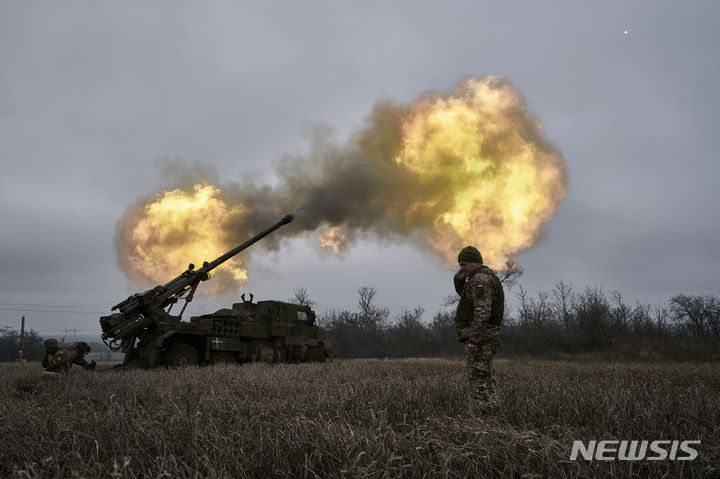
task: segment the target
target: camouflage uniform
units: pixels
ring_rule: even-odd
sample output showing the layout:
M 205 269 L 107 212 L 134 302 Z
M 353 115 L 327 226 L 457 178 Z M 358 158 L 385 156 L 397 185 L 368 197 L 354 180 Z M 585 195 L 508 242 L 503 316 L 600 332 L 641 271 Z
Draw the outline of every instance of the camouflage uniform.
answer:
M 42 367 L 46 369 L 46 373 L 58 374 L 68 372 L 71 366 L 69 355 L 60 347 L 56 339 L 52 339 L 45 340 L 43 344 L 46 350 L 43 358 L 41 362 Z
M 494 372 L 492 366 L 493 357 L 500 344 L 500 331 L 504 308 L 504 294 L 502 285 L 494 272 L 486 266 L 481 266 L 467 274 L 466 281 L 455 279 L 456 289 L 460 295 L 455 321 L 459 339 L 466 344 L 467 365 L 473 398 L 472 410 L 481 414 L 498 412 L 498 400 L 494 385 Z M 477 351 L 471 352 L 468 347 L 468 342 L 477 345 Z
M 91 351 L 90 346 L 85 342 L 82 341 L 73 343 L 68 349 L 70 365 L 75 364 L 80 366 L 86 369 L 94 370 L 96 365 L 95 360 L 89 363 L 85 360 L 84 356 Z

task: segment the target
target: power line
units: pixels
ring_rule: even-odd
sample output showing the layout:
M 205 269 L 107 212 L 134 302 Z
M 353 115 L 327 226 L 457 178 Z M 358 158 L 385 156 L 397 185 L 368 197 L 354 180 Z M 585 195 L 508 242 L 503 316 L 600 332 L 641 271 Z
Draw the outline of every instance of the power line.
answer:
M 88 311 L 66 310 L 60 310 L 38 309 L 33 309 L 27 308 L 23 309 L 7 308 L 0 308 L 0 311 L 28 312 L 37 312 L 60 313 L 83 314 L 104 314 L 109 313 L 106 311 Z
M 101 306 L 74 306 L 49 304 L 40 304 L 20 303 L 4 302 L 0 302 L 0 306 L 18 306 L 39 307 L 62 308 L 84 309 L 91 308 L 97 308 Z

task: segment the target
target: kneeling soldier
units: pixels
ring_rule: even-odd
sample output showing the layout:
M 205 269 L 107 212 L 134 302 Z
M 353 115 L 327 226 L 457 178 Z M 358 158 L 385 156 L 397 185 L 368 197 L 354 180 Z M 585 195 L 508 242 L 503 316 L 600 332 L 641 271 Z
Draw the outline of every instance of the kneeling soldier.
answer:
M 67 373 L 71 366 L 68 354 L 60 347 L 58 342 L 55 338 L 51 338 L 44 341 L 43 345 L 45 348 L 45 354 L 41 362 L 42 367 L 45 368 L 46 372 L 52 375 L 56 375 L 60 373 Z
M 96 366 L 96 362 L 94 360 L 89 363 L 85 360 L 85 355 L 89 353 L 91 349 L 87 342 L 79 341 L 81 342 L 75 342 L 68 348 L 70 365 L 75 364 L 80 366 L 85 369 L 94 370 Z

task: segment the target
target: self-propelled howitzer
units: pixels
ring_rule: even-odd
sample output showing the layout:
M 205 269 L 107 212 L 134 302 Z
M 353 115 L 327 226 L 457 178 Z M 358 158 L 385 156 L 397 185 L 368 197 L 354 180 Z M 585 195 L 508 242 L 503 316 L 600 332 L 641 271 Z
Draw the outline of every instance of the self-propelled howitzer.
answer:
M 159 285 L 142 293 L 137 293 L 112 307 L 112 311 L 120 311 L 100 318 L 103 341 L 114 351 L 121 350 L 126 353 L 126 361 L 137 340 L 156 335 L 152 332 L 161 324 L 174 324 L 180 322 L 182 315 L 200 283 L 210 278 L 210 272 L 223 263 L 282 226 L 293 221 L 293 215 L 286 215 L 280 221 L 217 258 L 211 262 L 204 262 L 202 268 L 196 269 L 191 263 L 187 270 L 164 285 Z M 186 302 L 178 315 L 171 315 L 170 310 L 182 298 Z

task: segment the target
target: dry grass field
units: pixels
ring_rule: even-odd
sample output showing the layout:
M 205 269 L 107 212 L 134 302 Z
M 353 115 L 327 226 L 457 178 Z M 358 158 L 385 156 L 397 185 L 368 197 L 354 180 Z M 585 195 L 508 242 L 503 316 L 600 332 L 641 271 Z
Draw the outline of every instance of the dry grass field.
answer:
M 475 418 L 468 414 L 465 400 L 468 390 L 462 361 L 435 359 L 404 360 L 349 360 L 320 364 L 223 366 L 174 370 L 112 370 L 104 364 L 95 373 L 76 369 L 64 379 L 40 381 L 38 364 L 0 364 L 2 383 L 0 406 L 0 475 L 12 477 L 306 477 L 720 477 L 720 367 L 710 363 L 581 363 L 499 359 L 496 363 L 500 397 L 506 409 L 496 418 Z M 569 461 L 572 440 L 669 439 L 702 441 L 695 461 Z

